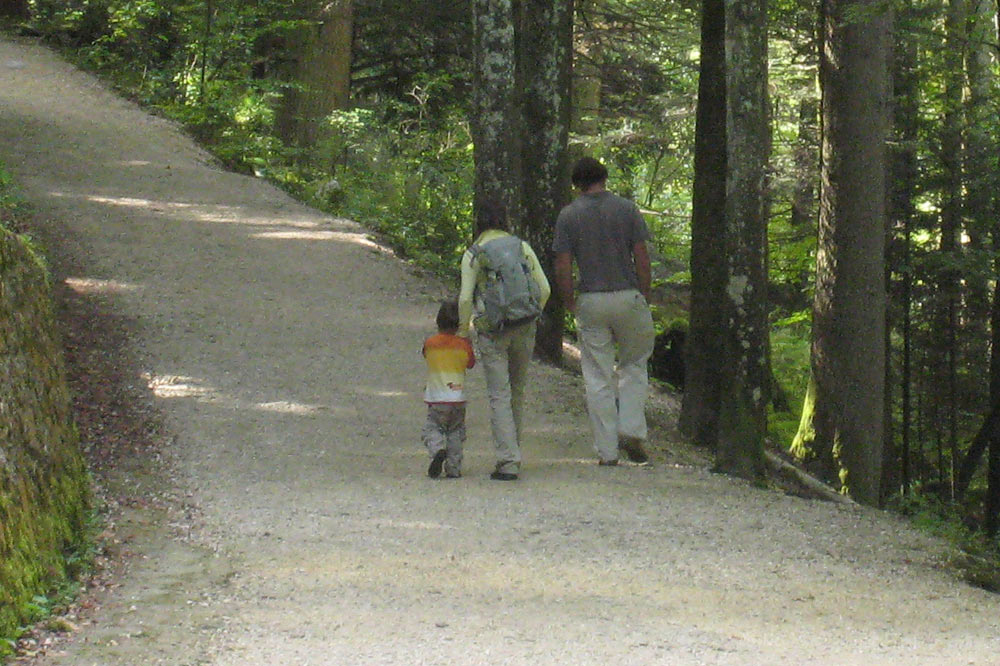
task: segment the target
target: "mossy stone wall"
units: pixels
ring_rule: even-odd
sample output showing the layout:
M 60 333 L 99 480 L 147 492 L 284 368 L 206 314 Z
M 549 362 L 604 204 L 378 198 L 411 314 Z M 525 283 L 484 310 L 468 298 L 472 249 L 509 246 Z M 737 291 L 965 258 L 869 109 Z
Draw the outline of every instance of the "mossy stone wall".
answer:
M 46 269 L 21 237 L 0 227 L 0 656 L 19 627 L 32 618 L 32 599 L 48 594 L 71 575 L 74 561 L 83 547 L 90 502 L 90 480 L 73 423 L 71 405 Z

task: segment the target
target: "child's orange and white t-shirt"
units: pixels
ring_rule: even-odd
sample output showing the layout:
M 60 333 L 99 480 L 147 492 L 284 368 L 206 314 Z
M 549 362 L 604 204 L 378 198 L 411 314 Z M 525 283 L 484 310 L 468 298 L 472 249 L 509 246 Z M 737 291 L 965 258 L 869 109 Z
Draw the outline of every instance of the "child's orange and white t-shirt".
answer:
M 439 333 L 430 337 L 425 341 L 422 352 L 426 360 L 428 371 L 424 400 L 427 404 L 446 403 L 465 403 L 464 386 L 466 370 L 475 366 L 475 356 L 471 344 L 467 338 L 445 333 Z

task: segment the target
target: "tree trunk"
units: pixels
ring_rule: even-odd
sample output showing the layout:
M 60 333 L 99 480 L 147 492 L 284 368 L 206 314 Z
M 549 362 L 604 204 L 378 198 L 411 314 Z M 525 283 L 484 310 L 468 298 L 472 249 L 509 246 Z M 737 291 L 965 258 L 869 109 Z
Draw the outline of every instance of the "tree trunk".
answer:
M 474 144 L 474 207 L 476 235 L 483 230 L 483 205 L 489 201 L 501 203 L 511 212 L 518 203 L 513 175 L 513 160 L 515 155 L 512 149 L 514 137 L 512 120 L 515 73 L 514 40 L 514 16 L 511 0 L 473 0 L 474 40 L 473 48 L 474 56 L 473 116 L 470 122 Z
M 553 284 L 554 277 L 552 244 L 555 220 L 561 207 L 567 203 L 570 188 L 567 146 L 569 137 L 573 23 L 573 0 L 521 0 L 519 51 L 520 79 L 525 82 L 521 110 L 521 160 L 523 201 L 520 231 L 533 247 Z M 554 293 L 538 326 L 536 350 L 543 358 L 555 363 L 561 363 L 564 309 Z
M 295 85 L 287 90 L 276 123 L 281 138 L 290 144 L 306 148 L 315 146 L 323 135 L 323 119 L 335 110 L 346 108 L 350 100 L 350 83 L 353 25 L 353 0 L 321 0 L 312 6 L 308 22 L 299 31 L 295 46 Z
M 577 0 L 575 4 L 577 18 L 575 22 L 576 30 L 574 37 L 574 59 L 572 69 L 572 123 L 573 133 L 585 137 L 595 137 L 599 131 L 599 120 L 601 104 L 601 66 L 603 51 L 597 27 L 592 20 L 595 0 Z
M 818 101 L 814 98 L 805 98 L 799 102 L 799 130 L 794 153 L 795 173 L 795 187 L 792 198 L 791 225 L 798 230 L 813 224 L 815 219 L 816 188 L 817 150 L 819 138 L 818 121 Z
M 767 406 L 770 390 L 767 355 L 768 343 L 765 255 L 766 241 L 766 173 L 770 145 L 767 82 L 767 18 L 766 0 L 745 0 L 725 3 L 726 44 L 727 136 L 726 228 L 727 284 L 723 305 L 727 319 L 724 336 L 727 361 L 724 365 L 719 417 L 716 467 L 721 471 L 750 479 L 761 478 L 765 472 L 764 446 Z
M 896 137 L 892 154 L 892 175 L 889 214 L 891 226 L 898 231 L 897 246 L 899 250 L 894 258 L 893 266 L 900 275 L 900 301 L 897 306 L 901 322 L 902 351 L 900 364 L 901 412 L 899 459 L 899 477 L 902 494 L 907 494 L 912 483 L 911 468 L 912 396 L 911 390 L 912 357 L 912 230 L 915 212 L 913 202 L 916 195 L 917 169 L 917 132 L 919 116 L 918 79 L 916 74 L 917 56 L 916 44 L 911 40 L 897 40 L 894 63 L 894 125 Z
M 992 70 L 994 60 L 989 41 L 996 38 L 996 4 L 983 0 L 975 0 L 970 18 L 968 70 L 969 78 L 969 96 L 967 104 L 968 148 L 967 159 L 968 197 L 967 216 L 970 234 L 985 255 L 982 238 L 994 232 L 994 249 L 1000 244 L 994 228 L 997 213 L 993 192 L 996 185 L 996 147 L 987 130 L 992 99 L 991 92 L 994 81 Z M 983 358 L 987 352 L 987 329 L 992 324 L 993 343 L 990 358 L 990 372 L 985 377 L 992 414 L 1000 403 L 1000 351 L 997 327 L 1000 323 L 1000 303 L 996 302 L 1000 292 L 994 290 L 991 314 L 988 302 L 981 294 L 987 290 L 985 271 L 973 270 L 967 278 L 969 286 L 969 324 L 972 329 L 967 337 L 974 346 L 970 351 L 970 359 Z M 955 477 L 955 496 L 959 500 L 964 496 L 986 450 L 994 446 L 992 438 L 977 435 L 962 459 Z M 994 262 L 990 262 L 994 277 L 1000 272 Z
M 832 452 L 840 483 L 857 501 L 876 506 L 880 500 L 885 363 L 885 286 L 883 275 L 886 192 L 885 143 L 888 120 L 888 67 L 890 15 L 879 0 L 822 0 L 824 43 L 820 70 L 823 93 L 823 161 L 813 329 L 812 368 L 816 384 L 814 424 L 818 449 Z
M 945 415 L 946 439 L 950 473 L 950 487 L 953 497 L 957 454 L 957 370 L 959 349 L 958 332 L 960 289 L 960 274 L 957 268 L 960 254 L 959 235 L 962 230 L 963 194 L 962 152 L 963 148 L 962 125 L 962 98 L 965 85 L 964 70 L 964 53 L 967 38 L 965 23 L 967 17 L 966 0 L 949 0 L 945 23 L 947 41 L 945 48 L 945 105 L 941 144 L 942 164 L 945 182 L 941 215 L 941 238 L 939 251 L 944 256 L 938 282 L 938 291 L 943 297 L 938 316 L 939 342 L 943 361 L 939 378 Z
M 971 0 L 968 21 L 968 51 L 966 61 L 968 84 L 965 105 L 966 148 L 964 173 L 966 204 L 963 216 L 970 241 L 972 264 L 963 276 L 966 292 L 967 311 L 963 328 L 964 356 L 961 365 L 967 366 L 989 355 L 990 288 L 988 283 L 992 275 L 989 244 L 989 238 L 995 218 L 993 195 L 998 185 L 997 142 L 990 133 L 995 114 L 994 87 L 996 83 L 994 54 L 996 35 L 997 6 L 993 0 Z M 984 373 L 971 373 L 969 391 L 979 398 L 988 396 L 988 376 Z M 989 399 L 982 399 L 975 407 L 982 410 L 990 404 Z
M 1000 488 L 994 483 L 996 458 L 1000 450 L 1000 280 L 995 280 L 994 287 L 991 320 L 992 338 L 989 380 L 990 386 L 990 409 L 979 431 L 971 443 L 956 474 L 954 492 L 956 499 L 961 500 L 965 495 L 984 453 L 989 451 L 988 462 L 988 503 L 998 501 L 993 493 L 1000 493 Z M 1000 248 L 1000 228 L 994 232 L 994 248 Z M 1000 275 L 1000 259 L 995 264 Z M 1000 508 L 1000 504 L 994 503 L 994 512 Z M 994 531 L 995 535 L 996 516 L 994 514 Z M 987 511 L 987 522 L 991 519 Z
M 682 432 L 698 445 L 715 448 L 717 442 L 719 405 L 721 386 L 721 368 L 726 364 L 722 349 L 723 320 L 720 305 L 725 299 L 726 274 L 725 243 L 726 173 L 727 169 L 726 118 L 725 4 L 723 0 L 702 0 L 701 53 L 695 138 L 695 165 L 691 235 L 691 295 L 688 332 L 685 345 L 685 389 L 679 423 Z

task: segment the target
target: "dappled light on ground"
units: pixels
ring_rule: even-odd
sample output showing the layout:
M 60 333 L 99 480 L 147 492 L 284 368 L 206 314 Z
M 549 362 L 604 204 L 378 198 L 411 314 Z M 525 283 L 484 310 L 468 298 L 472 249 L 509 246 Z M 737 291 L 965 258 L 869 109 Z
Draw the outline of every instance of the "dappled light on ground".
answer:
M 69 277 L 64 280 L 65 284 L 76 293 L 84 295 L 91 295 L 96 294 L 132 292 L 140 289 L 139 285 L 113 280 L 91 278 L 75 277 Z
M 324 230 L 314 231 L 274 231 L 254 233 L 250 237 L 260 239 L 289 240 L 329 240 L 353 243 L 388 253 L 390 252 L 373 241 L 364 234 Z
M 191 398 L 199 401 L 223 406 L 234 409 L 246 409 L 279 414 L 302 415 L 312 415 L 322 412 L 347 418 L 355 415 L 355 410 L 350 407 L 327 405 L 307 404 L 286 400 L 266 401 L 260 402 L 244 400 L 228 395 L 198 378 L 176 375 L 154 375 L 144 372 L 143 377 L 154 396 L 164 399 Z
M 310 229 L 319 228 L 320 224 L 317 220 L 305 215 L 293 215 L 284 213 L 279 217 L 265 216 L 244 206 L 223 205 L 162 200 L 132 197 L 121 197 L 92 194 L 81 196 L 64 192 L 49 192 L 52 196 L 62 198 L 81 198 L 89 202 L 174 216 L 178 218 L 198 222 L 255 226 L 278 226 Z

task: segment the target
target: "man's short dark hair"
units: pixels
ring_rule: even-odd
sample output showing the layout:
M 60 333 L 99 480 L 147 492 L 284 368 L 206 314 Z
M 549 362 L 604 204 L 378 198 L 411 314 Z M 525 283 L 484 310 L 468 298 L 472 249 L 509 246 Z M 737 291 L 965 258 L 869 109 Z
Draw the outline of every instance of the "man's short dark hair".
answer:
M 436 319 L 436 324 L 439 331 L 448 331 L 457 330 L 459 326 L 459 312 L 457 300 L 446 300 L 441 303 Z
M 574 186 L 580 188 L 586 188 L 592 185 L 604 182 L 608 179 L 608 172 L 605 166 L 595 158 L 591 157 L 582 157 L 575 165 L 572 172 L 571 181 Z

